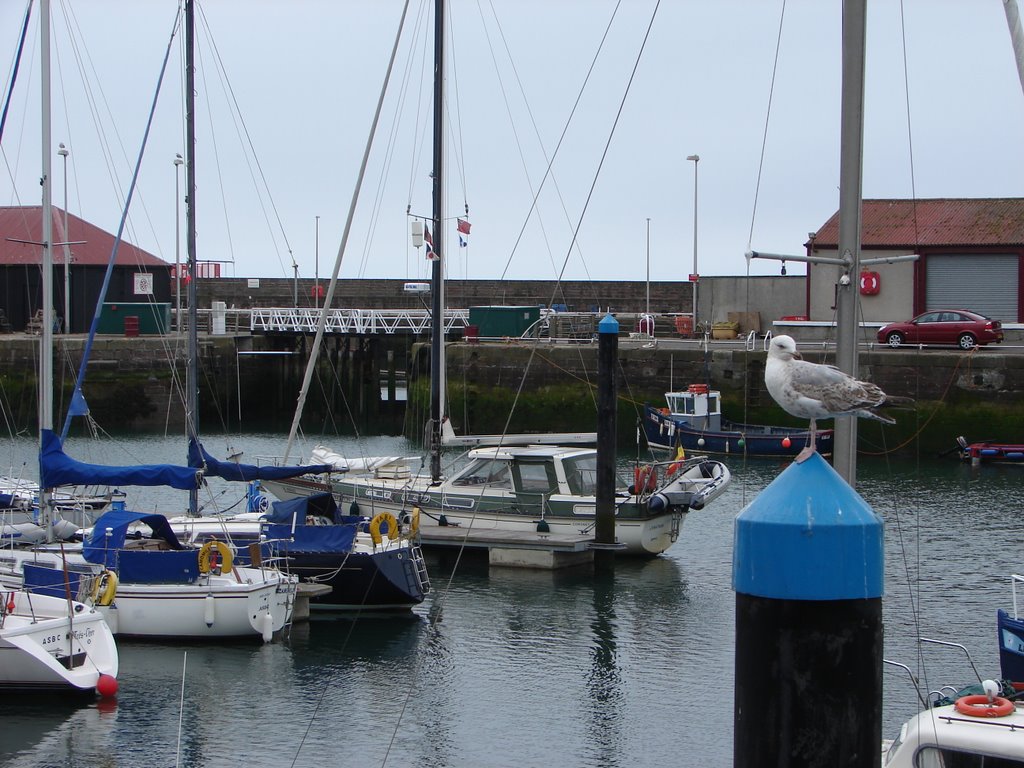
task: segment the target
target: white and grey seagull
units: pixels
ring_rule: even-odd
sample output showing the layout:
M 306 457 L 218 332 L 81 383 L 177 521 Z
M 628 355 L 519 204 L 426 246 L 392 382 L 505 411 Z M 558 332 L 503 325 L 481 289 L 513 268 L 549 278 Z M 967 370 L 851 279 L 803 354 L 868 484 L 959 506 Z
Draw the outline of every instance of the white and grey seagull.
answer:
M 893 405 L 906 405 L 912 402 L 909 398 L 890 397 L 875 384 L 858 380 L 830 365 L 812 363 L 801 358 L 793 338 L 787 335 L 773 337 L 769 345 L 765 369 L 765 385 L 773 398 L 788 414 L 810 420 L 810 445 L 797 460 L 801 460 L 814 449 L 815 442 L 816 420 L 846 415 L 875 420 L 890 424 L 895 423 L 893 419 L 879 414 L 875 409 Z

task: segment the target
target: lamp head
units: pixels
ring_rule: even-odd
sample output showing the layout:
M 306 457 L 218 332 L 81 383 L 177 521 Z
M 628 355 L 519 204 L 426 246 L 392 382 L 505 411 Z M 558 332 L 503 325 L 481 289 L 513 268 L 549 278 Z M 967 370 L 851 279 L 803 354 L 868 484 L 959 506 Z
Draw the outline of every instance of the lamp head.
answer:
M 181 154 L 180 153 L 175 155 L 174 164 L 175 166 L 179 166 L 183 164 L 183 159 Z
M 68 150 L 63 142 L 60 142 L 58 150 L 58 155 L 66 158 L 69 154 L 69 150 Z
M 691 155 L 690 155 L 685 158 L 689 161 L 692 161 L 696 162 L 700 160 L 700 159 L 699 155 L 695 154 Z

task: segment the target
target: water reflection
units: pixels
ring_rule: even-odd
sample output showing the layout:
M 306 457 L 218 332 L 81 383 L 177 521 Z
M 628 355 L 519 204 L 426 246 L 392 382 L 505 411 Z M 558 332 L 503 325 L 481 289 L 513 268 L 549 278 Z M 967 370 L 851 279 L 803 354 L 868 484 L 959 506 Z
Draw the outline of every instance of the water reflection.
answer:
M 621 671 L 618 667 L 615 612 L 615 592 L 616 582 L 615 571 L 608 569 L 597 569 L 593 579 L 593 617 L 590 624 L 594 637 L 591 651 L 592 665 L 587 681 L 589 696 L 588 739 L 591 762 L 598 765 L 619 766 L 620 752 L 622 743 L 620 702 L 623 695 Z

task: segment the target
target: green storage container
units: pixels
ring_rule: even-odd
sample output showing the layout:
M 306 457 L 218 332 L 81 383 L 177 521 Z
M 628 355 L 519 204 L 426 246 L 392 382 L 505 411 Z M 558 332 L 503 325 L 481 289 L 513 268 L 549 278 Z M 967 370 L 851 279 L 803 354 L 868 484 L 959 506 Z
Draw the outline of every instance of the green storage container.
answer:
M 166 334 L 171 326 L 171 303 L 127 302 L 104 302 L 96 332 L 101 334 L 124 335 L 136 335 L 136 327 L 138 335 L 151 335 Z M 126 318 L 137 318 L 137 324 L 131 320 L 126 323 Z
M 478 334 L 480 338 L 519 338 L 540 320 L 540 306 L 479 306 L 469 308 L 469 324 L 478 328 Z

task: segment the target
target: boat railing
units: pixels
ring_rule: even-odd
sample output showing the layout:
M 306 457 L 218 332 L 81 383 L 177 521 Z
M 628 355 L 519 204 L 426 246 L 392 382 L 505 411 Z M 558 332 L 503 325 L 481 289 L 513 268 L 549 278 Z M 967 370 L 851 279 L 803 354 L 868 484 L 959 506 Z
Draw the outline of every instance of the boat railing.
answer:
M 1024 576 L 1016 574 L 1011 574 L 1012 604 L 1013 602 L 1013 614 L 1015 620 L 1019 618 L 1017 598 L 1017 591 L 1016 586 L 1018 582 L 1024 582 Z
M 763 351 L 767 352 L 774 334 L 769 329 L 765 334 L 763 340 Z
M 746 351 L 753 351 L 756 349 L 757 337 L 757 332 L 752 330 L 747 334 L 745 341 L 745 347 Z
M 925 637 L 919 637 L 919 641 L 923 643 L 928 643 L 958 649 L 962 651 L 966 657 L 971 667 L 978 682 L 981 683 L 983 679 L 978 670 L 968 649 L 963 644 L 948 641 L 944 641 Z
M 928 706 L 928 703 L 922 694 L 918 678 L 914 674 L 910 667 L 905 664 L 887 659 L 883 659 L 883 663 L 896 667 L 905 671 L 914 687 L 919 700 L 923 706 Z M 929 697 L 932 695 L 930 692 Z

